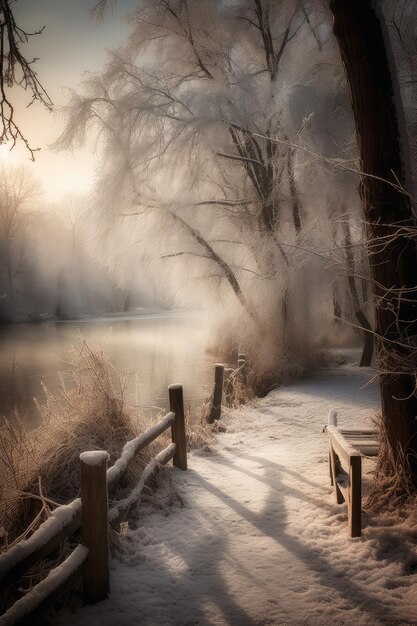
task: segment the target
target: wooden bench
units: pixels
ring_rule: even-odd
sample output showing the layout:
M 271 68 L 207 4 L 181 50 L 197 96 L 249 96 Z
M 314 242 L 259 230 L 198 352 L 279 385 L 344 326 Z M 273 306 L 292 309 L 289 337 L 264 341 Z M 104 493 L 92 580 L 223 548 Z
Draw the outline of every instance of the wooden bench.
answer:
M 346 501 L 348 509 L 348 522 L 350 537 L 361 537 L 361 507 L 362 485 L 362 456 L 376 456 L 378 452 L 377 434 L 376 430 L 358 428 L 354 429 L 342 429 L 337 426 L 337 415 L 336 411 L 330 411 L 326 429 L 329 443 L 329 465 L 331 484 L 334 488 L 338 505 Z

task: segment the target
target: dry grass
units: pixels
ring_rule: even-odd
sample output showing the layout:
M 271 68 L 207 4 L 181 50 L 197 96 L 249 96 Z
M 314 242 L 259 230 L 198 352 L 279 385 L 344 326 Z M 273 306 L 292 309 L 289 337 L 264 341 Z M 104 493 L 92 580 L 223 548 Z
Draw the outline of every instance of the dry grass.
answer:
M 208 422 L 212 407 L 214 386 L 211 390 L 207 392 L 206 396 L 202 404 L 196 413 L 197 418 L 192 420 L 190 417 L 190 410 L 186 414 L 186 424 L 187 446 L 190 449 L 198 449 L 204 452 L 210 451 L 218 433 L 223 432 L 227 430 L 221 420 L 215 420 L 213 424 Z M 223 409 L 236 409 L 255 397 L 249 381 L 251 374 L 249 370 L 244 375 L 241 368 L 236 368 L 224 381 Z
M 209 412 L 210 403 L 208 395 L 196 413 L 196 417 L 191 418 L 191 412 L 187 408 L 185 417 L 186 421 L 186 429 L 187 449 L 192 450 L 199 449 L 205 451 L 209 450 L 215 439 L 215 431 L 212 424 L 207 423 L 206 418 Z
M 409 463 L 406 462 L 404 452 L 400 449 L 395 459 L 388 437 L 387 431 L 381 416 L 377 416 L 375 420 L 375 425 L 378 433 L 379 449 L 373 480 L 372 490 L 367 500 L 367 507 L 374 509 L 397 510 L 416 500 L 416 496 L 415 491 L 411 488 L 412 482 Z
M 199 449 L 203 451 L 210 451 L 211 447 L 215 440 L 217 434 L 226 430 L 222 422 L 217 420 L 213 423 L 207 423 L 211 412 L 213 400 L 213 388 L 211 391 L 207 392 L 206 396 L 201 406 L 196 412 L 196 419 L 191 419 L 189 409 L 186 413 L 186 425 L 187 447 L 190 449 Z M 247 381 L 242 380 L 241 370 L 237 367 L 229 377 L 225 379 L 224 383 L 223 406 L 229 409 L 237 409 L 243 404 L 252 399 L 254 395 Z
M 124 403 L 123 396 L 124 384 L 102 351 L 81 340 L 80 348 L 75 357 L 73 366 L 59 394 L 53 394 L 45 387 L 45 403 L 39 406 L 43 419 L 40 428 L 27 430 L 20 419 L 13 424 L 8 421 L 0 431 L 0 549 L 6 550 L 31 535 L 56 507 L 79 496 L 80 474 L 79 454 L 84 450 L 106 449 L 110 456 L 110 466 L 120 455 L 124 444 L 137 436 L 149 427 L 149 421 Z M 4 610 L 46 575 L 50 569 L 66 558 L 71 550 L 71 540 L 69 537 L 56 551 L 25 575 L 17 587 L 0 594 L 0 611 Z M 111 494 L 112 499 L 122 499 L 138 481 L 145 466 L 168 441 L 169 434 L 165 433 L 157 441 L 149 445 L 135 460 Z M 168 507 L 171 502 L 180 499 L 169 473 L 162 467 L 147 484 L 143 497 L 157 506 Z M 111 544 L 114 548 L 118 543 L 117 533 L 111 530 Z M 166 496 L 156 495 L 155 488 L 162 483 Z
M 235 409 L 255 398 L 254 387 L 254 370 L 248 366 L 250 362 L 245 363 L 245 373 L 244 375 L 241 368 L 236 368 L 225 381 L 225 405 L 229 408 Z
M 28 432 L 20 420 L 15 424 L 7 423 L 0 433 L 0 525 L 3 529 L 3 543 L 11 544 L 27 536 L 47 517 L 55 506 L 70 501 L 79 495 L 79 454 L 84 450 L 106 449 L 110 455 L 110 465 L 119 457 L 124 444 L 145 430 L 147 426 L 143 418 L 126 407 L 123 398 L 123 383 L 115 373 L 107 358 L 103 352 L 81 340 L 81 347 L 77 355 L 67 384 L 62 381 L 61 393 L 54 395 L 45 388 L 46 402 L 40 409 L 43 417 L 42 426 Z M 118 489 L 122 491 L 137 480 L 144 466 L 154 454 L 149 446 L 130 470 Z

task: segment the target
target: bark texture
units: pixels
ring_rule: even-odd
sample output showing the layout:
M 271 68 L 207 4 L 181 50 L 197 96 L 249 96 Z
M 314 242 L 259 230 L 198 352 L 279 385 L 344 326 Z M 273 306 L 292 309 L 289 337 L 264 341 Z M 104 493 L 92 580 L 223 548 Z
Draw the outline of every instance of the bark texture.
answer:
M 395 72 L 390 69 L 390 52 L 384 33 L 384 27 L 371 0 L 329 0 L 334 19 L 334 32 L 338 41 L 349 84 L 360 152 L 362 174 L 360 184 L 360 191 L 367 228 L 371 270 L 374 286 L 376 332 L 379 337 L 377 344 L 377 355 L 381 373 L 380 378 L 383 424 L 388 438 L 393 472 L 401 465 L 415 487 L 417 483 L 417 399 L 415 393 L 416 356 L 413 346 L 416 336 L 416 279 L 417 259 L 415 241 L 406 235 L 404 228 L 415 229 L 416 221 L 408 196 L 397 187 L 405 185 L 406 175 L 400 133 L 402 109 L 398 97 L 399 92 Z

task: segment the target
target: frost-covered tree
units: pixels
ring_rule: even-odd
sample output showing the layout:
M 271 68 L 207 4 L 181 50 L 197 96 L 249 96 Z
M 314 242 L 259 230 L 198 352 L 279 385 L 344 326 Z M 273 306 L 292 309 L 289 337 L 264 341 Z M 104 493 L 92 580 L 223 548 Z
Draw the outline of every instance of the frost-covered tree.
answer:
M 37 183 L 25 168 L 2 167 L 0 171 L 0 264 L 5 274 L 5 280 L 3 281 L 4 297 L 11 297 L 14 290 L 14 282 L 16 277 L 24 272 L 25 253 L 23 240 L 33 218 L 34 201 L 39 194 L 39 187 Z
M 171 271 L 189 272 L 192 280 L 211 284 L 214 292 L 232 293 L 261 334 L 263 342 L 282 346 L 319 337 L 321 332 L 310 332 L 331 300 L 330 276 L 318 255 L 306 259 L 304 249 L 322 247 L 329 225 L 326 212 L 320 204 L 320 186 L 327 185 L 328 176 L 295 148 L 301 142 L 333 158 L 349 136 L 349 113 L 344 126 L 339 65 L 333 63 L 334 51 L 329 35 L 331 30 L 314 2 L 295 0 L 247 0 L 235 3 L 209 0 L 141 0 L 130 17 L 131 31 L 127 43 L 113 52 L 103 72 L 89 76 L 82 94 L 74 93 L 68 109 L 67 127 L 58 144 L 64 147 L 83 139 L 90 127 L 98 131 L 98 146 L 101 156 L 96 202 L 103 213 L 132 220 L 141 226 L 132 227 L 143 246 L 158 251 L 160 269 L 170 264 Z M 325 69 L 328 80 L 326 91 L 321 80 Z M 312 295 L 320 288 L 320 299 Z

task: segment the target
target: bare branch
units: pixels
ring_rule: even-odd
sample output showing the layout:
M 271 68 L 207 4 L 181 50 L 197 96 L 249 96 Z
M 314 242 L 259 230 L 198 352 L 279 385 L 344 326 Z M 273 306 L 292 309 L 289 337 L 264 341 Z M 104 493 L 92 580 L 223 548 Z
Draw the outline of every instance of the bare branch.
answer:
M 220 152 L 216 152 L 217 155 L 224 158 L 233 160 L 244 161 L 246 162 L 255 164 L 263 168 L 263 164 L 259 161 L 258 160 L 247 157 L 230 154 Z
M 42 33 L 43 29 L 30 33 L 25 31 L 18 26 L 10 7 L 12 0 L 0 0 L 0 120 L 2 127 L 0 131 L 0 145 L 10 140 L 13 148 L 20 140 L 29 152 L 32 161 L 38 148 L 33 148 L 23 133 L 16 120 L 14 106 L 8 92 L 15 86 L 21 87 L 30 94 L 31 99 L 28 106 L 32 105 L 36 100 L 51 111 L 52 101 L 31 66 L 37 59 L 27 60 L 20 50 L 20 45 L 28 42 L 29 38 Z

